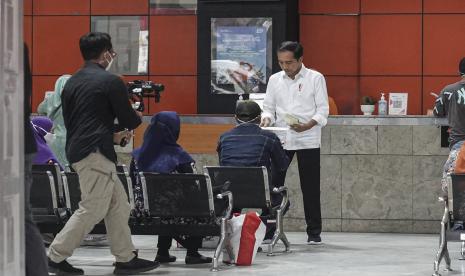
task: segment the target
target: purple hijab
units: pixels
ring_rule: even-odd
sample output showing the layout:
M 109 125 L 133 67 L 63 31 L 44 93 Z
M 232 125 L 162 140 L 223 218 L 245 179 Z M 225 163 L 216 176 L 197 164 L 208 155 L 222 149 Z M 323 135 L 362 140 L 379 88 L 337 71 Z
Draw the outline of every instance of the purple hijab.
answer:
M 51 131 L 53 123 L 48 117 L 41 116 L 39 117 L 34 117 L 31 121 L 33 128 L 34 137 L 37 145 L 37 152 L 33 161 L 33 164 L 49 164 L 50 162 L 55 163 L 59 163 L 53 152 L 51 150 L 49 146 L 48 146 L 44 137 L 47 133 Z
M 152 117 L 150 125 L 147 128 L 144 134 L 143 143 L 141 147 L 133 151 L 133 156 L 137 162 L 137 164 L 139 171 L 166 173 L 172 173 L 181 164 L 195 162 L 192 158 L 177 142 L 180 132 L 180 119 L 176 112 L 169 111 L 165 111 L 157 114 Z

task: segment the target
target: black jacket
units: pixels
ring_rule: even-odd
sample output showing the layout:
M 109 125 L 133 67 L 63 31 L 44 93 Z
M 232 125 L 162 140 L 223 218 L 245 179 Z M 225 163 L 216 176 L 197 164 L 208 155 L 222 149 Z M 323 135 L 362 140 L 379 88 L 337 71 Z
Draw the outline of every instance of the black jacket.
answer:
M 68 80 L 62 92 L 62 104 L 64 121 L 67 132 L 66 151 L 67 157 L 70 163 L 75 163 L 83 159 L 98 149 L 102 154 L 110 160 L 116 163 L 117 159 L 113 142 L 113 135 L 115 131 L 115 118 L 117 118 L 120 127 L 131 129 L 135 129 L 141 123 L 141 119 L 132 108 L 129 102 L 126 87 L 120 77 L 106 71 L 98 64 L 91 62 L 86 62 L 85 65 Z

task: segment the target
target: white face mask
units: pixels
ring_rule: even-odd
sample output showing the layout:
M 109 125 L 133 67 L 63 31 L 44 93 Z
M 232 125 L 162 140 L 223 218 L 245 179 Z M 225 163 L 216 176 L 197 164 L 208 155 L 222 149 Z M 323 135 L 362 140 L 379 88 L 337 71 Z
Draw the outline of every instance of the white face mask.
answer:
M 47 132 L 44 137 L 45 141 L 46 141 L 47 145 L 51 145 L 56 139 L 56 135 L 52 133 L 48 132 Z
M 241 124 L 250 123 L 256 120 L 256 119 L 260 117 L 260 115 L 256 116 L 256 117 L 252 119 L 247 121 L 243 121 L 236 117 L 236 120 Z
M 110 57 L 110 58 L 109 62 L 106 57 L 105 60 L 106 61 L 108 62 L 108 64 L 105 69 L 107 71 L 109 71 L 114 61 L 114 59 L 111 53 L 109 52 L 107 52 Z

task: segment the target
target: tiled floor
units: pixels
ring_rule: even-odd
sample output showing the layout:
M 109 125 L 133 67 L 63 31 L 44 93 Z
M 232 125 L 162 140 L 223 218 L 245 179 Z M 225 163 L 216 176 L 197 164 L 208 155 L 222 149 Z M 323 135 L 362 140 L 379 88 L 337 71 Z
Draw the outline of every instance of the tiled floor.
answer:
M 156 269 L 142 275 L 184 275 L 188 276 L 207 275 L 244 275 L 248 276 L 263 275 L 276 275 L 291 276 L 295 275 L 330 276 L 354 275 L 361 276 L 372 276 L 376 275 L 385 276 L 423 276 L 432 274 L 433 262 L 438 244 L 438 235 L 382 234 L 358 233 L 323 233 L 322 237 L 325 244 L 319 245 L 306 245 L 306 235 L 302 233 L 287 233 L 292 246 L 292 252 L 271 257 L 267 257 L 265 253 L 258 253 L 254 264 L 248 267 L 222 266 L 222 272 L 210 272 L 210 265 L 185 266 L 184 262 L 185 250 L 173 248 L 170 252 L 178 257 L 178 261 L 168 265 L 163 265 Z M 113 268 L 112 266 L 113 258 L 110 254 L 108 247 L 80 247 L 69 260 L 72 264 L 84 269 L 87 275 L 112 275 Z M 156 236 L 132 236 L 141 257 L 151 259 L 155 257 Z M 458 260 L 460 247 L 459 243 L 451 243 L 449 246 L 454 272 L 441 272 L 443 275 L 465 275 L 465 261 Z M 213 255 L 213 251 L 202 250 L 202 254 L 209 256 Z M 283 245 L 279 245 L 278 250 L 283 249 Z

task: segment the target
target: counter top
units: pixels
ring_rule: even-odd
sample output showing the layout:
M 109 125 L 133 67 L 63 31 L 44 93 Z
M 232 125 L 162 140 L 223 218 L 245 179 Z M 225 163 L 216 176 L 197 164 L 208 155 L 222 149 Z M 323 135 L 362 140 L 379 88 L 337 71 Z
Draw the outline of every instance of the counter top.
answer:
M 403 125 L 407 126 L 412 125 L 435 125 L 439 126 L 448 125 L 447 118 L 437 118 L 430 116 L 412 115 L 414 116 L 376 116 L 354 115 L 339 115 L 335 116 L 329 116 L 328 121 L 328 125 L 357 125 L 361 126 L 374 125 Z M 233 115 L 213 115 L 180 115 L 181 122 L 185 124 L 210 124 L 214 125 L 229 124 L 236 124 Z M 144 116 L 143 122 L 149 123 L 151 116 Z

